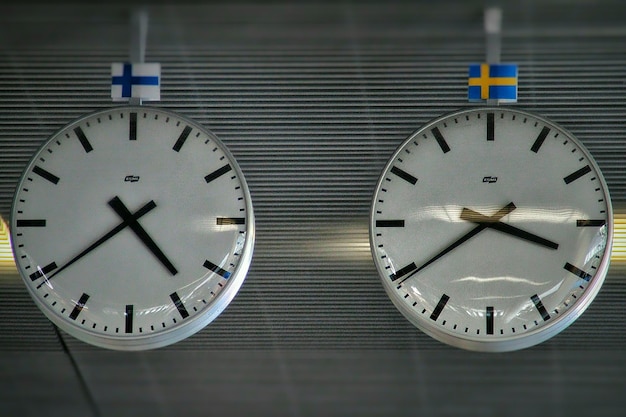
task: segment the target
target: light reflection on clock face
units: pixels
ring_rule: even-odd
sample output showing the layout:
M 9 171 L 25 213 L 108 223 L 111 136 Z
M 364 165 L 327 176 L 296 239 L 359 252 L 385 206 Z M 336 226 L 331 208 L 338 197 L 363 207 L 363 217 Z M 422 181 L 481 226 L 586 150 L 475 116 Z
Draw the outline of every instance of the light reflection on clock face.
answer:
M 612 229 L 612 210 L 605 181 L 590 155 L 572 135 L 546 119 L 524 112 L 499 108 L 484 108 L 453 113 L 430 123 L 407 139 L 390 159 L 379 180 L 372 204 L 370 230 L 372 253 L 386 291 L 398 309 L 414 324 L 435 338 L 459 347 L 476 350 L 511 350 L 531 346 L 553 336 L 572 322 L 594 298 L 606 274 L 610 252 Z
M 224 145 L 210 132 L 198 124 L 175 113 L 148 107 L 120 107 L 94 113 L 69 124 L 50 138 L 31 160 L 16 191 L 12 220 L 12 241 L 18 268 L 35 301 L 51 320 L 69 333 L 89 343 L 116 349 L 145 349 L 173 343 L 200 330 L 226 307 L 242 283 L 250 264 L 254 239 L 254 220 L 249 192 L 241 170 Z

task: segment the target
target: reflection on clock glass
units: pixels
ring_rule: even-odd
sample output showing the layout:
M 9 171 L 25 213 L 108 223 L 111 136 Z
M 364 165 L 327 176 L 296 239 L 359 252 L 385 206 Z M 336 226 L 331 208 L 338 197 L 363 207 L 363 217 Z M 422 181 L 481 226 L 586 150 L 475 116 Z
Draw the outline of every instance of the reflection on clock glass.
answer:
M 612 229 L 612 211 L 606 184 L 596 164 L 580 142 L 560 127 L 544 119 L 525 112 L 496 108 L 463 111 L 445 116 L 425 126 L 405 141 L 389 161 L 380 178 L 373 203 L 370 226 L 373 256 L 388 294 L 394 303 L 409 320 L 436 338 L 461 347 L 482 350 L 507 350 L 530 346 L 555 334 L 573 321 L 595 296 L 605 276 L 610 253 Z
M 253 242 L 254 219 L 248 189 L 238 166 L 224 145 L 211 133 L 197 124 L 172 112 L 146 107 L 121 107 L 98 112 L 77 120 L 57 132 L 36 154 L 26 169 L 16 193 L 13 211 L 13 242 L 19 269 L 34 299 L 51 319 L 71 334 L 96 344 L 123 349 L 168 344 L 197 331 L 218 315 L 238 290 L 249 266 Z

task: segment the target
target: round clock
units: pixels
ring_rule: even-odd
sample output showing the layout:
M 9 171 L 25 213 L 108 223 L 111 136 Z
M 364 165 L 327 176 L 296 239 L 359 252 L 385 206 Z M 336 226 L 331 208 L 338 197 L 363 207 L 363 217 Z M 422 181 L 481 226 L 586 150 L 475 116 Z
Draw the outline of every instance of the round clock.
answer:
M 438 340 L 460 348 L 482 351 L 507 351 L 525 348 L 547 340 L 571 324 L 590 304 L 600 289 L 608 269 L 613 235 L 612 207 L 606 183 L 591 155 L 573 135 L 547 119 L 527 112 L 503 108 L 479 108 L 454 112 L 430 122 L 405 140 L 389 160 L 378 181 L 371 208 L 370 234 L 373 257 L 387 294 L 401 313 L 414 325 Z
M 69 334 L 94 345 L 117 350 L 140 350 L 161 347 L 181 340 L 197 332 L 218 316 L 233 298 L 242 284 L 251 262 L 254 242 L 254 218 L 250 195 L 243 174 L 234 158 L 216 136 L 198 124 L 174 112 L 143 106 L 123 106 L 96 112 L 74 121 L 57 132 L 36 152 L 19 181 L 12 207 L 11 230 L 12 245 L 18 269 L 33 299 L 51 321 Z

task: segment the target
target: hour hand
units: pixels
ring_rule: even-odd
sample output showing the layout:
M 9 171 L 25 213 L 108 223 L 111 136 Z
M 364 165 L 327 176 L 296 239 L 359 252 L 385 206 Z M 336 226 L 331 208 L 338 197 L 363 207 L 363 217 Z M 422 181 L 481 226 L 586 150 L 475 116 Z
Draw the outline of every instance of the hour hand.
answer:
M 117 196 L 108 202 L 109 205 L 124 221 L 144 244 L 166 268 L 172 275 L 176 275 L 178 272 L 174 265 L 171 262 L 136 219 L 134 219 L 132 214 Z
M 441 258 L 479 233 L 487 227 L 487 224 L 483 223 L 479 223 L 476 227 L 457 239 L 449 245 L 420 266 L 415 269 L 398 283 L 401 284 L 409 278 Z M 511 212 L 516 209 L 515 203 L 511 202 L 496 212 L 493 216 L 489 217 L 492 221 L 497 221 Z
M 483 215 L 477 212 L 467 208 L 463 208 L 461 214 L 461 219 L 491 228 L 540 245 L 554 250 L 558 249 L 559 244 L 511 225 L 499 221 L 499 219 L 492 217 Z

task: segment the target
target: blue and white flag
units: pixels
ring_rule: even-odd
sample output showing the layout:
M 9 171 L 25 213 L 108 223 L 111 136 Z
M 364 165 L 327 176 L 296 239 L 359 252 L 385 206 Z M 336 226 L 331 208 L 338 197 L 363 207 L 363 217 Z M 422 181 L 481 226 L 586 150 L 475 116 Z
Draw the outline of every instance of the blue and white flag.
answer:
M 160 100 L 160 78 L 161 68 L 160 63 L 113 63 L 111 66 L 111 96 L 114 101 L 123 101 L 132 98 L 137 98 L 148 101 L 156 101 Z

